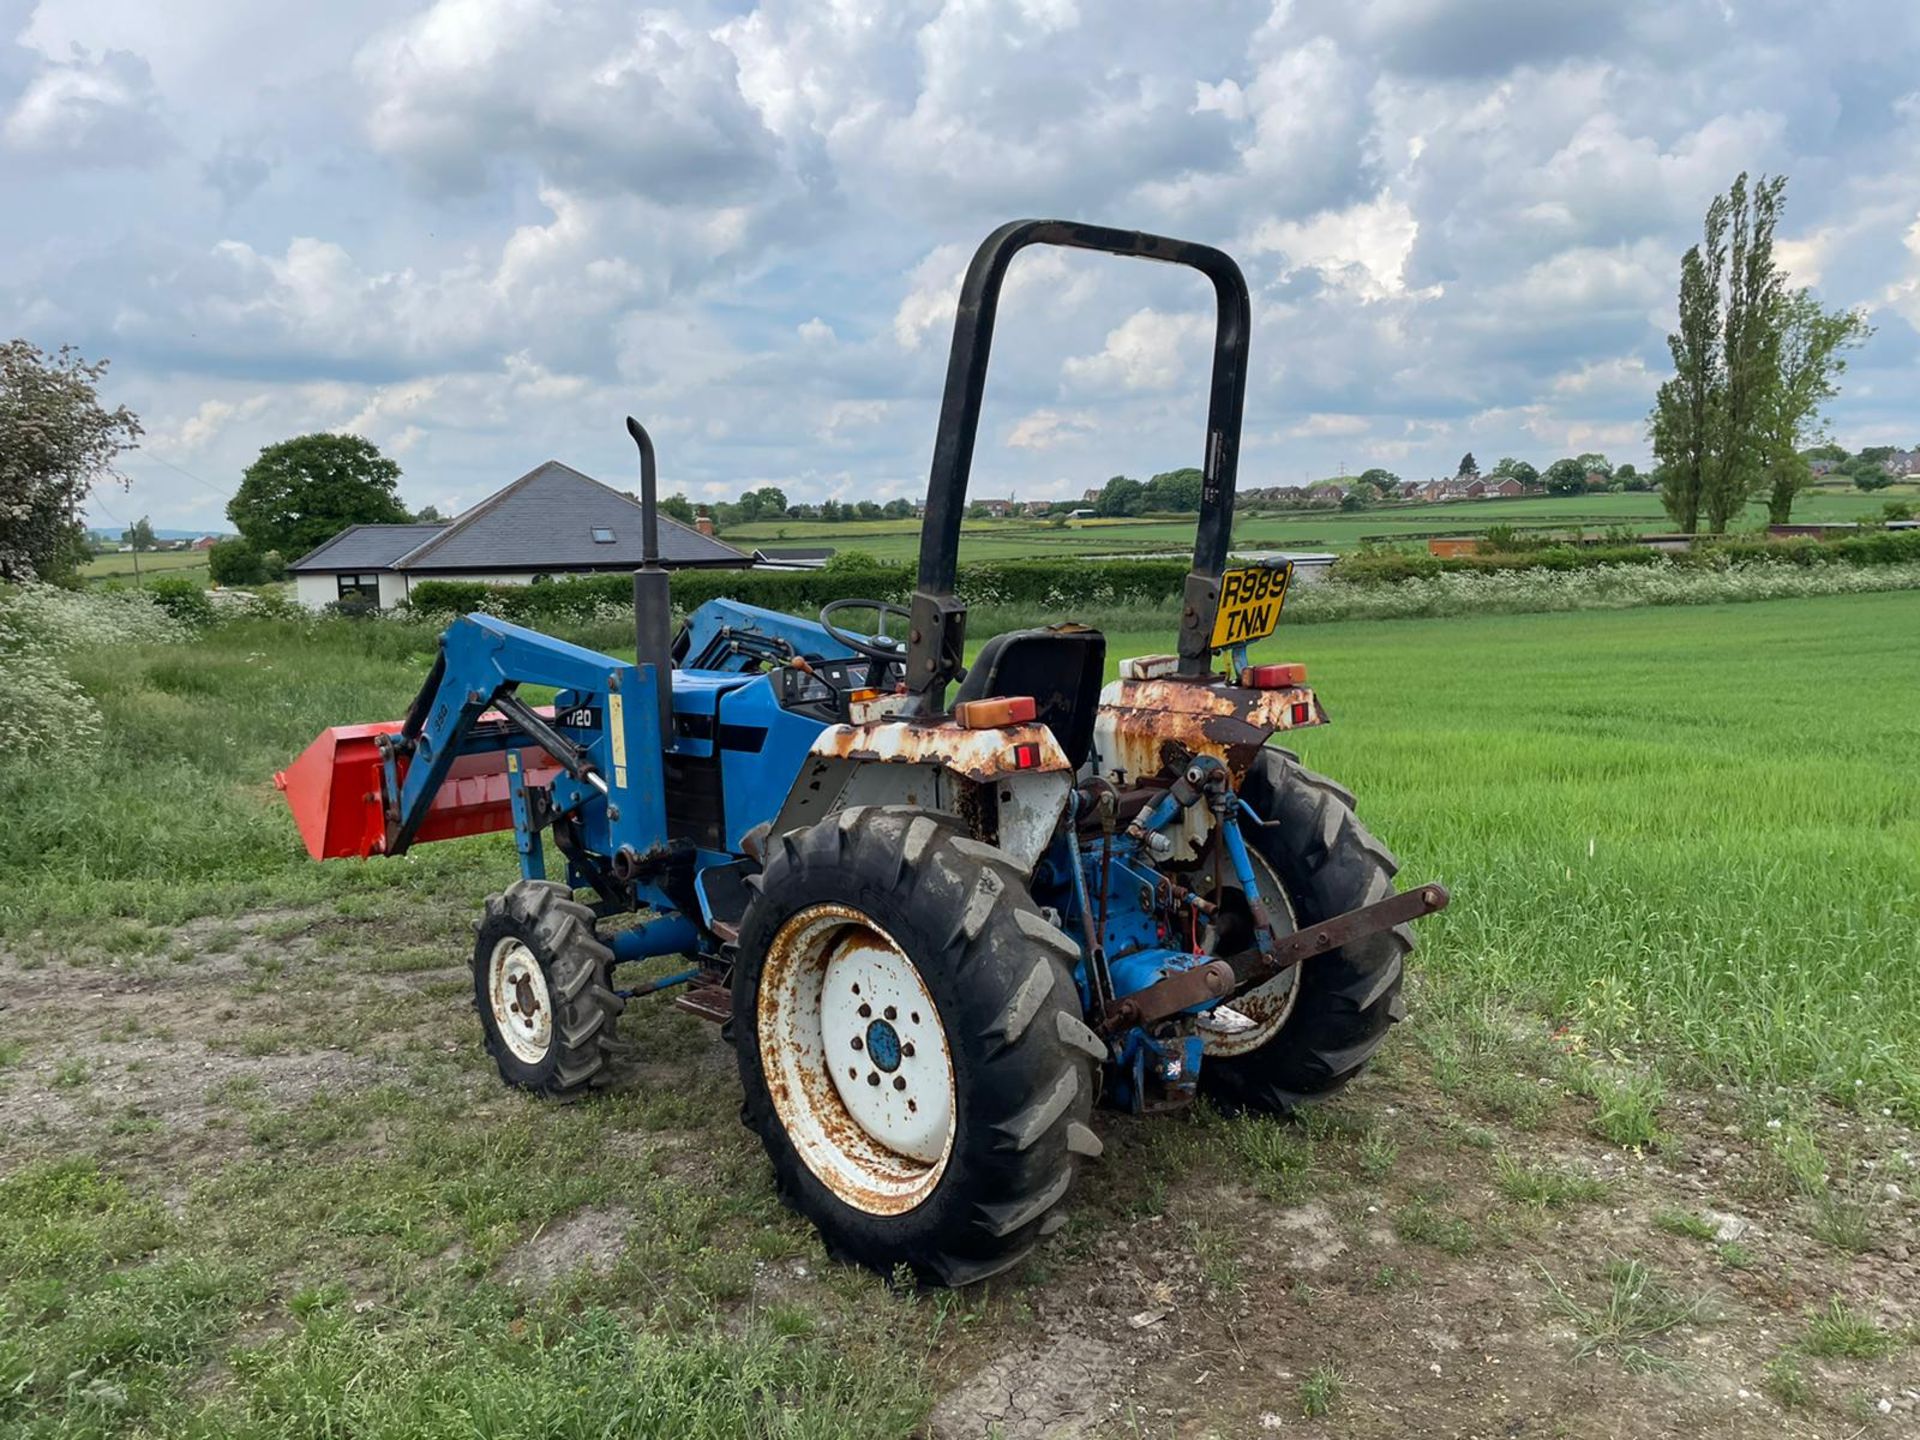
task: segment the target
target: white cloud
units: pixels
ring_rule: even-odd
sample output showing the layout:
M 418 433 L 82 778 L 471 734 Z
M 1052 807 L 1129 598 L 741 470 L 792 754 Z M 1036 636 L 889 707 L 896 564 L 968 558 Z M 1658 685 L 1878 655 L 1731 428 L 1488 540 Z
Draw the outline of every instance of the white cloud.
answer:
M 1338 211 L 1323 211 L 1304 221 L 1270 221 L 1258 228 L 1248 241 L 1251 251 L 1276 253 L 1282 260 L 1281 278 L 1306 270 L 1315 271 L 1326 284 L 1364 303 L 1407 295 L 1406 269 L 1420 228 L 1408 204 L 1386 192 Z M 1442 294 L 1442 286 L 1432 286 L 1418 292 L 1417 298 L 1431 298 Z
M 908 350 L 918 348 L 931 330 L 950 321 L 971 251 L 969 247 L 958 243 L 939 246 L 923 258 L 908 275 L 908 289 L 895 310 L 892 328 L 897 343 Z
M 1137 311 L 1108 333 L 1103 347 L 1097 354 L 1071 357 L 1064 362 L 1063 374 L 1075 387 L 1094 390 L 1116 387 L 1129 391 L 1164 391 L 1192 378 L 1196 373 L 1194 353 L 1199 343 L 1211 335 L 1212 318 L 1186 313 L 1165 313 L 1150 308 Z
M 374 101 L 367 122 L 371 142 L 430 183 L 458 190 L 478 190 L 501 164 L 530 160 L 546 174 L 585 190 L 637 187 L 658 203 L 728 202 L 748 196 L 775 171 L 773 139 L 740 92 L 733 52 L 717 37 L 669 11 L 643 10 L 605 0 L 557 8 L 545 0 L 438 0 L 382 34 L 362 49 L 354 67 Z
M 167 148 L 170 139 L 147 61 L 125 50 L 109 50 L 97 56 L 75 45 L 68 60 L 43 60 L 5 117 L 0 133 L 9 149 L 66 163 L 91 166 L 123 166 L 143 164 Z
M 1556 394 L 1577 396 L 1597 394 L 1650 397 L 1659 384 L 1659 379 L 1650 372 L 1641 356 L 1629 355 L 1591 362 L 1554 376 L 1550 387 Z
M 1007 433 L 1005 442 L 1010 448 L 1039 451 L 1052 449 L 1081 440 L 1096 428 L 1097 420 L 1088 411 L 1065 411 L 1043 408 L 1029 413 L 1014 424 Z
M 409 500 L 473 499 L 552 454 L 612 476 L 633 464 L 619 417 L 645 416 L 674 487 L 722 497 L 770 481 L 801 497 L 919 492 L 959 280 L 978 238 L 1010 216 L 1058 213 L 1223 243 L 1245 267 L 1255 298 L 1248 446 L 1296 473 L 1390 457 L 1404 474 L 1448 473 L 1462 449 L 1549 461 L 1566 446 L 1613 445 L 1644 459 L 1639 427 L 1662 374 L 1679 259 L 1709 198 L 1741 169 L 1793 175 L 1781 259 L 1827 303 L 1871 306 L 1878 332 L 1854 359 L 1833 416 L 1836 438 L 1907 437 L 1920 370 L 1920 97 L 1920 25 L 1906 0 L 1759 0 L 1739 8 L 1609 0 L 1281 0 L 1269 7 L 1048 0 L 578 0 L 351 0 L 289 9 L 224 0 L 0 0 L 15 25 L 0 28 L 0 303 L 18 333 L 114 358 L 108 392 L 144 414 L 153 444 L 129 459 L 145 510 L 218 519 L 218 496 L 260 445 L 306 429 L 354 424 L 404 452 Z M 979 464 L 996 486 L 1048 494 L 1192 461 L 1210 318 L 1191 274 L 1032 250 L 1008 274 Z
M 1371 422 L 1368 416 L 1352 414 L 1314 413 L 1290 428 L 1287 433 L 1293 438 L 1317 438 L 1350 437 L 1364 435 L 1371 429 Z

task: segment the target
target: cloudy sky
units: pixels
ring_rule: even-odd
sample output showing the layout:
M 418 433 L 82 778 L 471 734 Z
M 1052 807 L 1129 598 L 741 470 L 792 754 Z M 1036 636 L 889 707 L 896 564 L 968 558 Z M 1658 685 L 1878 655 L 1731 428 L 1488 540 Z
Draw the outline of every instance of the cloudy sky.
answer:
M 1644 462 L 1643 419 L 1663 368 L 1678 261 L 1710 196 L 1743 168 L 1791 175 L 1784 248 L 1795 277 L 1833 304 L 1867 306 L 1877 328 L 1833 417 L 1848 445 L 1920 440 L 1920 12 L 1909 0 L 787 0 L 647 6 L 610 0 L 349 0 L 273 6 L 242 0 L 0 0 L 0 328 L 113 359 L 110 393 L 142 414 L 149 436 L 93 516 L 215 527 L 240 472 L 262 444 L 315 428 L 357 430 L 400 460 L 407 502 L 460 508 L 551 456 L 614 480 L 633 468 L 620 419 L 635 412 L 655 431 L 669 488 L 712 499 L 771 481 L 797 497 L 884 498 L 923 491 L 958 275 L 973 244 L 1001 219 L 1045 213 L 1205 239 L 1235 253 L 1255 290 L 1255 326 L 1242 483 L 1283 483 L 1378 463 L 1414 478 L 1451 470 L 1462 450 L 1535 460 L 1592 447 Z M 1028 252 L 1015 265 L 998 342 L 974 494 L 1050 495 L 1199 460 L 1210 296 L 1196 275 L 1095 257 Z

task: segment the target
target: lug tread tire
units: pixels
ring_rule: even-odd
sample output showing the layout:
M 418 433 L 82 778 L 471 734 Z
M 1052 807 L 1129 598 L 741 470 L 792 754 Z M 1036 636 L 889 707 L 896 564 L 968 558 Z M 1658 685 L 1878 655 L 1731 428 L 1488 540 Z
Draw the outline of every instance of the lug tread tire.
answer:
M 613 952 L 594 934 L 594 913 L 558 881 L 521 880 L 502 893 L 488 896 L 478 929 L 473 966 L 475 1007 L 480 1016 L 484 1044 L 506 1083 L 554 1101 L 574 1101 L 606 1087 L 611 1080 L 611 1063 L 618 1049 L 617 1022 L 625 1003 L 610 987 Z M 487 994 L 490 956 L 497 943 L 508 937 L 520 939 L 542 965 L 553 1010 L 553 1043 L 544 1061 L 532 1066 L 516 1057 L 497 1032 Z
M 1336 1093 L 1364 1067 L 1404 1011 L 1400 991 L 1413 941 L 1409 927 L 1401 924 L 1304 963 L 1299 979 L 1300 993 L 1290 1017 L 1268 1044 L 1241 1056 L 1209 1060 L 1202 1070 L 1201 1087 L 1224 1109 L 1283 1113 Z M 1243 797 L 1263 818 L 1281 823 L 1270 828 L 1249 828 L 1248 839 L 1279 875 L 1302 927 L 1379 900 L 1392 893 L 1397 861 L 1354 815 L 1352 792 L 1302 766 L 1294 753 L 1270 746 L 1252 763 L 1242 790 Z
M 1097 1082 L 1096 1061 L 1072 1026 L 1084 1030 L 1068 954 L 1038 936 L 1046 926 L 1011 858 L 954 830 L 951 822 L 907 807 L 869 807 L 850 825 L 837 816 L 783 837 L 763 875 L 764 885 L 744 916 L 733 983 L 733 1027 L 744 1092 L 743 1121 L 763 1140 L 781 1199 L 815 1223 L 830 1255 L 889 1274 L 903 1263 L 923 1282 L 959 1287 L 1000 1272 L 1021 1259 L 1044 1233 L 1058 1226 L 1078 1165 L 1100 1148 L 1089 1124 Z M 870 917 L 906 950 L 938 1006 L 954 1067 L 957 1130 L 945 1170 L 929 1195 L 902 1215 L 874 1215 L 848 1204 L 818 1178 L 788 1136 L 768 1089 L 758 1039 L 757 1000 L 767 950 L 789 918 L 822 902 L 847 905 Z

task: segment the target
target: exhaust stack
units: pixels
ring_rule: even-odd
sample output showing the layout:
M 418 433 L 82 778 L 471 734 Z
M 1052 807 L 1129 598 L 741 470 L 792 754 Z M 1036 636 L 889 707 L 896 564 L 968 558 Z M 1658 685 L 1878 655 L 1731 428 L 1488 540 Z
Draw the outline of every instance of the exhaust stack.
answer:
M 658 547 L 657 470 L 654 446 L 645 428 L 630 415 L 625 424 L 639 451 L 641 476 L 642 534 L 643 564 L 632 575 L 637 664 L 653 666 L 662 743 L 670 747 L 673 741 L 671 682 L 671 608 L 669 575 L 659 564 Z

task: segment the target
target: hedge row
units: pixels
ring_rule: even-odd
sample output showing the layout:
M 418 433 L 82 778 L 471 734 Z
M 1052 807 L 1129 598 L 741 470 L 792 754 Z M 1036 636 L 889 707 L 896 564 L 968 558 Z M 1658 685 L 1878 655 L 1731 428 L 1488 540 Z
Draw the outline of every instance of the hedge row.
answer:
M 1369 551 L 1342 557 L 1333 569 L 1333 578 L 1350 584 L 1381 585 L 1451 573 L 1498 571 L 1575 571 L 1618 565 L 1722 568 L 1736 562 L 1763 560 L 1800 565 L 1878 565 L 1920 562 L 1920 531 L 1871 533 L 1837 541 L 1726 539 L 1702 542 L 1689 552 L 1664 552 L 1641 546 L 1551 547 L 1443 558 L 1406 550 Z M 1188 566 L 1185 560 L 1057 560 L 989 562 L 961 566 L 958 579 L 959 594 L 970 604 L 1033 604 L 1066 614 L 1112 604 L 1166 602 L 1179 598 Z M 808 571 L 681 570 L 671 575 L 674 608 L 685 613 L 714 598 L 731 598 L 781 612 L 811 614 L 831 600 L 858 596 L 904 603 L 913 588 L 914 567 L 905 563 L 855 563 Z M 417 613 L 448 614 L 480 610 L 527 624 L 591 618 L 599 609 L 631 605 L 631 581 L 628 575 L 602 575 L 500 587 L 475 581 L 430 581 L 413 586 L 411 606 Z
M 1492 571 L 1575 571 L 1607 566 L 1631 565 L 1721 568 L 1735 563 L 1766 561 L 1799 565 L 1883 565 L 1920 562 L 1920 531 L 1878 531 L 1842 539 L 1822 541 L 1808 537 L 1783 540 L 1703 537 L 1690 551 L 1662 551 L 1643 546 L 1556 546 L 1455 556 L 1443 558 L 1406 550 L 1369 551 L 1343 557 L 1334 568 L 1334 577 L 1355 584 L 1387 584 L 1450 573 L 1476 573 Z
M 968 603 L 1040 604 L 1063 610 L 1113 603 L 1156 603 L 1180 596 L 1188 562 L 1165 560 L 1118 560 L 1097 562 L 1021 561 L 979 563 L 961 566 L 956 587 Z M 838 565 L 810 571 L 679 570 L 671 574 L 674 607 L 684 613 L 714 598 L 729 598 L 785 613 L 811 613 L 835 598 L 862 597 L 904 602 L 914 587 L 915 569 L 910 563 Z M 462 613 L 479 610 L 524 623 L 560 618 L 583 619 L 602 607 L 630 605 L 633 587 L 627 574 L 545 580 L 529 585 L 495 586 L 476 581 L 427 581 L 412 587 L 411 606 L 417 613 Z

